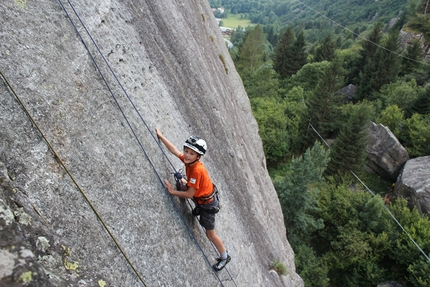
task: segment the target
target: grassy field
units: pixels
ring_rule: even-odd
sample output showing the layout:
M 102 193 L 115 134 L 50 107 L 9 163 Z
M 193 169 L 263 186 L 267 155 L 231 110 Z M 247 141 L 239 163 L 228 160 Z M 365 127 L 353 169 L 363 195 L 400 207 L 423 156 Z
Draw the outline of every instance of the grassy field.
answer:
M 228 18 L 223 18 L 222 21 L 223 22 L 222 26 L 225 27 L 236 29 L 239 26 L 243 27 L 241 28 L 245 28 L 248 26 L 255 26 L 255 24 L 251 24 L 251 21 L 248 19 L 240 19 L 241 14 L 228 14 Z

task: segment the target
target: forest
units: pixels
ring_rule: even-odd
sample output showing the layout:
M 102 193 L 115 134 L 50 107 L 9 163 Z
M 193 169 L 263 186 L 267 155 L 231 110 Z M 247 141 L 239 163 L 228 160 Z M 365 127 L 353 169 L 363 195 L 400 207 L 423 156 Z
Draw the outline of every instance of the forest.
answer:
M 388 1 L 352 0 L 348 1 L 238 0 L 209 0 L 213 8 L 224 7 L 224 13 L 218 17 L 226 17 L 230 14 L 239 14 L 256 25 L 252 27 L 238 27 L 230 37 L 234 47 L 229 51 L 242 80 L 258 124 L 270 175 L 281 203 L 288 239 L 294 250 L 297 270 L 307 286 L 375 286 L 384 282 L 396 282 L 402 286 L 430 286 L 430 220 L 408 206 L 407 201 L 399 197 L 384 206 L 384 196 L 389 190 L 392 182 L 364 171 L 367 140 L 366 125 L 371 121 L 385 125 L 392 131 L 413 158 L 430 155 L 430 98 L 429 77 L 430 66 L 425 57 L 421 41 L 415 40 L 403 46 L 400 40 L 400 30 L 422 35 L 430 42 L 430 0 Z M 356 89 L 354 94 L 343 94 L 338 91 L 351 84 Z M 366 185 L 359 184 L 355 173 Z M 401 223 L 401 229 L 390 213 Z

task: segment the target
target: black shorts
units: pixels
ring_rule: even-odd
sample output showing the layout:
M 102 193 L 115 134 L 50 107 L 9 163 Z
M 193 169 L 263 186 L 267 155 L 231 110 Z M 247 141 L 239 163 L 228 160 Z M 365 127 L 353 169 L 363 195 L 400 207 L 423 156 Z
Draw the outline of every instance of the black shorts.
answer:
M 213 196 L 214 200 L 211 202 L 207 204 L 198 205 L 197 208 L 200 210 L 198 211 L 200 216 L 199 223 L 207 230 L 214 230 L 215 228 L 215 216 L 216 214 L 219 210 L 219 203 L 216 196 Z

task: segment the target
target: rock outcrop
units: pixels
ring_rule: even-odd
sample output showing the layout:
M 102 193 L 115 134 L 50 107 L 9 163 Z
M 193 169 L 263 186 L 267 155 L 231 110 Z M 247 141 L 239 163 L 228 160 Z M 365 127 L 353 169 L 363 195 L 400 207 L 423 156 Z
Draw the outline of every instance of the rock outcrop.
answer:
M 6 79 L 0 79 L 0 161 L 5 165 L 1 168 L 0 239 L 0 285 L 19 286 L 144 286 L 188 286 L 263 286 L 303 286 L 303 280 L 295 273 L 294 254 L 287 240 L 280 205 L 267 170 L 261 141 L 242 82 L 235 69 L 208 3 L 204 1 L 127 0 L 17 1 L 5 0 L 0 3 L 1 44 L 0 67 Z M 217 231 L 233 256 L 227 271 L 215 274 L 209 265 L 217 255 L 197 222 L 191 215 L 187 202 L 171 198 L 160 181 L 164 178 L 172 179 L 172 170 L 182 168 L 181 163 L 159 146 L 153 134 L 156 126 L 178 147 L 192 133 L 207 140 L 209 149 L 203 161 L 221 192 L 222 210 L 217 216 Z M 288 276 L 280 276 L 270 270 L 273 263 L 278 261 L 286 265 Z
M 426 42 L 423 34 L 421 33 L 414 33 L 409 31 L 401 30 L 399 35 L 400 41 L 400 49 L 402 50 L 406 50 L 406 49 L 410 43 L 414 40 L 418 40 L 422 43 L 422 47 L 425 60 L 429 58 L 430 56 L 430 45 Z
M 392 181 L 396 181 L 402 167 L 409 158 L 408 152 L 406 150 L 400 143 L 393 133 L 389 129 L 389 128 L 381 124 L 376 124 L 372 122 L 368 126 L 369 142 L 366 148 L 367 155 L 366 164 L 367 169 L 383 177 Z
M 407 161 L 396 183 L 394 190 L 395 194 L 408 198 L 411 204 L 417 207 L 419 212 L 426 215 L 430 218 L 430 156 L 411 159 Z

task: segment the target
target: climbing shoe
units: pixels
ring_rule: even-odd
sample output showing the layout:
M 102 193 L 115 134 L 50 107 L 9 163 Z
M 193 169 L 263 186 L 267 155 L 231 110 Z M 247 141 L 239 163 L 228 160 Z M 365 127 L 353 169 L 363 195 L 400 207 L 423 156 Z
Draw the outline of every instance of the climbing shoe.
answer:
M 213 265 L 213 267 L 215 271 L 219 271 L 223 269 L 231 259 L 230 254 L 229 256 L 228 254 L 226 259 L 222 259 L 221 257 L 217 258 L 217 263 Z

